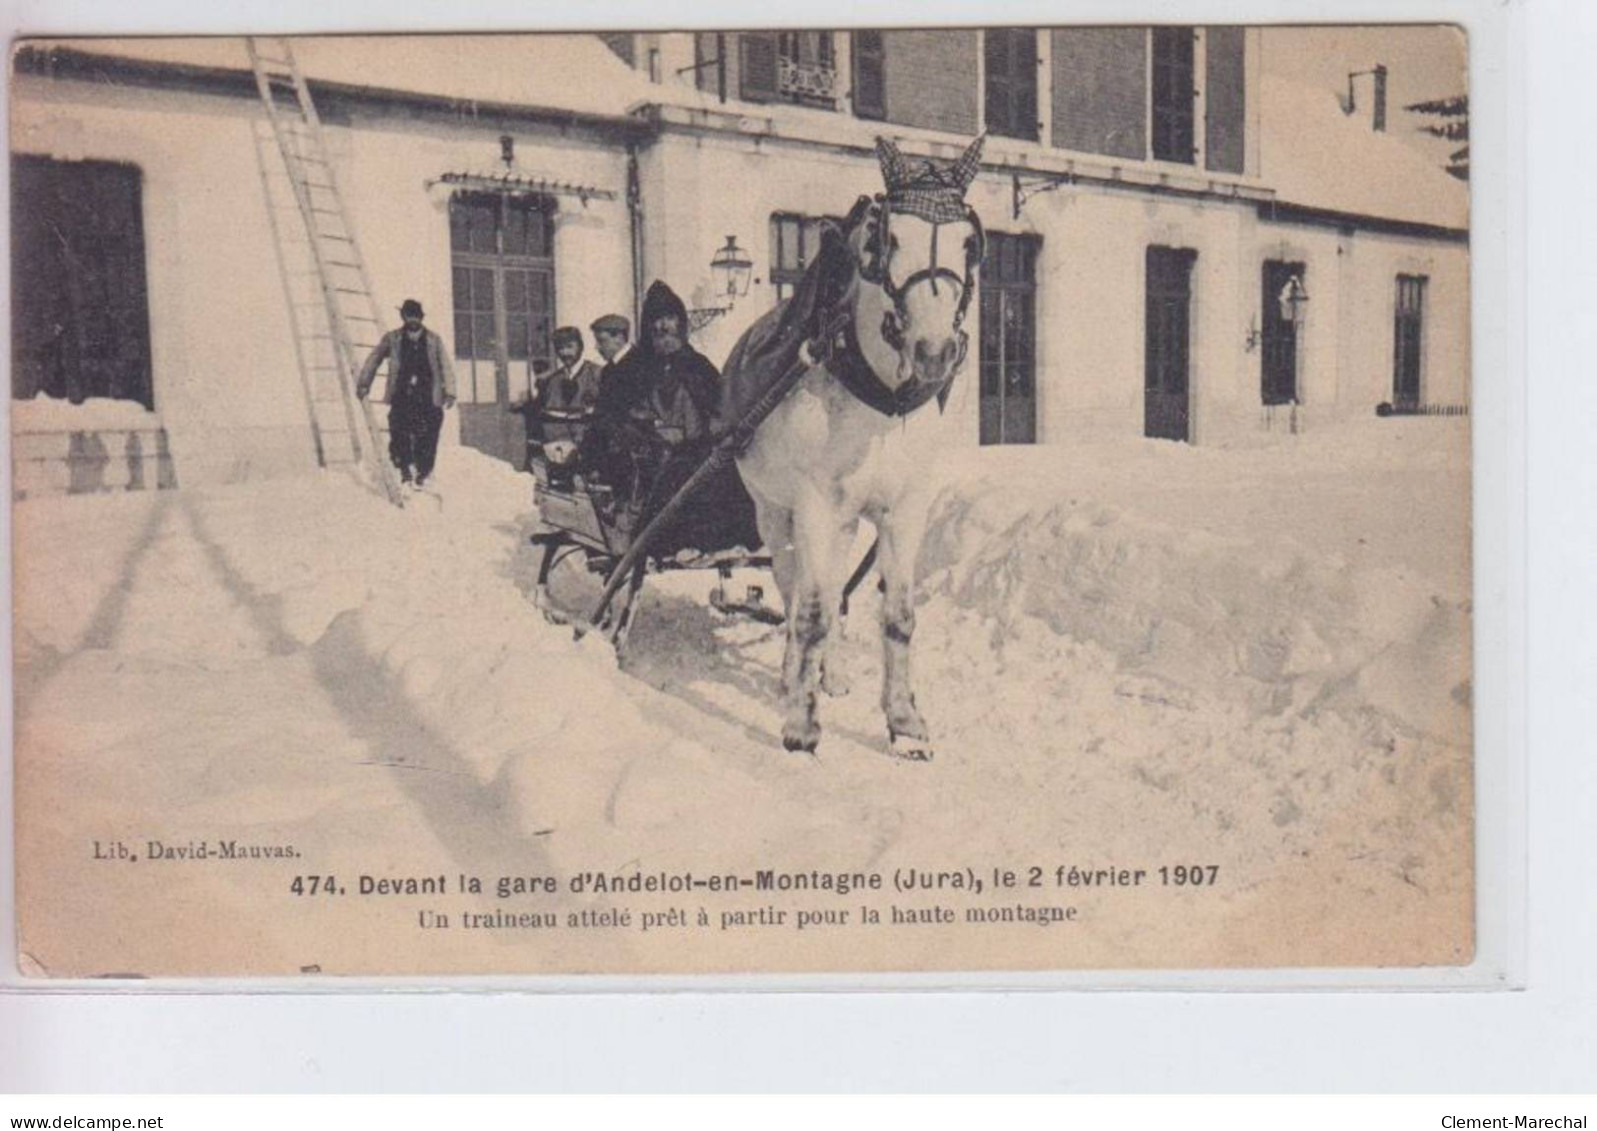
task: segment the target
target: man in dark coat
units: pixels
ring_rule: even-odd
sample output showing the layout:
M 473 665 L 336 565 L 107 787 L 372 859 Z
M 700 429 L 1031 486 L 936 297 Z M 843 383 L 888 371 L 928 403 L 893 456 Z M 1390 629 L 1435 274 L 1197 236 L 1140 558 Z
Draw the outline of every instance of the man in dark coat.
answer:
M 603 377 L 595 415 L 597 424 L 611 430 L 627 419 L 650 420 L 667 440 L 695 440 L 713 431 L 719 409 L 720 383 L 717 368 L 688 343 L 689 319 L 685 305 L 667 284 L 657 280 L 650 286 L 643 305 L 638 346 L 621 361 L 612 364 Z
M 655 281 L 646 294 L 640 321 L 641 337 L 637 347 L 603 373 L 591 439 L 594 465 L 622 498 L 629 493 L 640 468 L 659 473 L 638 486 L 648 491 L 645 514 L 662 507 L 705 458 L 718 436 L 721 397 L 720 378 L 715 366 L 688 343 L 689 319 L 684 302 L 663 282 Z M 706 485 L 656 551 L 664 556 L 686 545 L 705 550 L 756 544 L 752 503 L 730 464 L 725 475 Z
M 580 442 L 584 426 L 577 418 L 593 406 L 597 399 L 600 376 L 599 367 L 588 361 L 582 361 L 583 343 L 581 331 L 574 327 L 566 326 L 555 329 L 552 340 L 557 362 L 555 367 L 536 377 L 528 399 L 510 403 L 509 411 L 521 414 L 525 422 L 528 463 L 540 448 L 557 441 L 568 441 L 570 446 Z
M 447 349 L 438 335 L 423 325 L 424 311 L 420 301 L 407 298 L 399 310 L 405 325 L 387 333 L 368 357 L 357 379 L 356 394 L 364 400 L 382 363 L 388 361 L 387 401 L 390 405 L 390 456 L 404 483 L 424 486 L 434 467 L 445 410 L 455 405 L 456 384 Z

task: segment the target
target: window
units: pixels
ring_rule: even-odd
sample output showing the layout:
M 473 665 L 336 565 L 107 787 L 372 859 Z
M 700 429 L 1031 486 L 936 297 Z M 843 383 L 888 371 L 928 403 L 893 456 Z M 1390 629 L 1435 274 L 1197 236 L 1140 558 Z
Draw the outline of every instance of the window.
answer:
M 987 128 L 992 134 L 1028 140 L 1038 140 L 1038 61 L 1035 29 L 988 29 L 985 33 L 985 99 Z
M 41 394 L 78 403 L 92 397 L 133 401 L 153 410 L 149 322 L 141 197 L 141 172 L 136 166 L 98 161 L 60 162 L 41 156 L 12 156 L 12 377 L 14 398 L 29 399 Z
M 780 32 L 778 37 L 778 85 L 780 96 L 791 102 L 829 108 L 835 106 L 836 74 L 832 33 L 828 31 Z
M 1396 279 L 1394 334 L 1394 378 L 1393 397 L 1394 405 L 1400 408 L 1414 408 L 1422 403 L 1424 304 L 1428 280 L 1427 276 L 1399 274 Z
M 1040 251 L 1040 240 L 1035 236 L 990 232 L 978 290 L 980 311 L 979 354 L 979 439 L 981 444 L 1034 443 L 1036 438 L 1036 265 Z
M 827 217 L 809 217 L 785 213 L 775 213 L 771 219 L 771 231 L 770 280 L 778 303 L 791 296 L 805 269 L 819 251 L 823 226 L 827 222 L 841 227 L 840 219 Z
M 886 104 L 885 46 L 881 31 L 857 31 L 852 34 L 853 89 L 852 94 L 853 107 L 856 117 L 881 121 L 887 117 Z
M 1195 33 L 1191 27 L 1157 27 L 1152 29 L 1152 150 L 1154 159 L 1189 164 L 1195 161 L 1194 104 L 1195 97 L 1194 66 Z
M 833 33 L 826 31 L 799 32 L 747 32 L 738 34 L 739 94 L 746 101 L 784 101 L 825 108 L 835 108 L 836 72 Z

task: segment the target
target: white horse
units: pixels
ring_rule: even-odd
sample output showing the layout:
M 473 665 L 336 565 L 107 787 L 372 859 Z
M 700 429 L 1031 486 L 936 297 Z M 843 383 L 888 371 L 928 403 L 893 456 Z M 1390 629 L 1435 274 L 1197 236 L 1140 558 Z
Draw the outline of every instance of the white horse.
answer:
M 949 444 L 941 408 L 968 350 L 962 326 L 982 253 L 982 227 L 962 196 L 977 171 L 981 138 L 948 168 L 904 158 L 890 142 L 877 141 L 888 194 L 859 204 L 846 239 L 854 276 L 835 305 L 849 314 L 845 330 L 759 428 L 736 465 L 756 504 L 760 534 L 769 551 L 786 612 L 787 640 L 783 667 L 784 747 L 813 752 L 819 740 L 818 689 L 836 690 L 839 673 L 824 662 L 838 616 L 859 519 L 867 518 L 877 531 L 877 563 L 882 578 L 883 704 L 893 753 L 916 760 L 930 760 L 934 745 L 915 700 L 910 671 L 910 644 L 915 625 L 914 580 L 917 560 L 936 486 L 930 472 Z M 738 383 L 742 341 L 727 366 L 727 381 Z

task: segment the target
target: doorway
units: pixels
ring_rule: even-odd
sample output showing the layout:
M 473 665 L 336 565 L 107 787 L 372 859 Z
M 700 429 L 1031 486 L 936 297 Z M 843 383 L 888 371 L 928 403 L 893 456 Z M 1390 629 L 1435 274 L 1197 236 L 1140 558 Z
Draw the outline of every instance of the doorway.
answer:
M 1190 402 L 1189 389 L 1191 278 L 1197 252 L 1191 249 L 1151 246 L 1146 251 L 1145 376 L 1144 436 L 1185 442 L 1190 439 Z
M 1393 402 L 1398 408 L 1413 409 L 1421 405 L 1425 293 L 1428 280 L 1426 276 L 1399 274 L 1396 281 L 1394 348 Z
M 552 335 L 554 326 L 553 201 L 543 196 L 521 194 L 459 193 L 450 202 L 454 337 L 462 443 L 523 469 L 525 458 L 525 424 L 520 415 L 509 411 L 511 403 L 526 399 L 533 375 L 554 365 Z
M 1298 322 L 1284 317 L 1283 298 L 1295 277 L 1300 284 L 1306 284 L 1304 263 L 1267 260 L 1262 267 L 1261 362 L 1261 394 L 1263 406 L 1298 404 Z

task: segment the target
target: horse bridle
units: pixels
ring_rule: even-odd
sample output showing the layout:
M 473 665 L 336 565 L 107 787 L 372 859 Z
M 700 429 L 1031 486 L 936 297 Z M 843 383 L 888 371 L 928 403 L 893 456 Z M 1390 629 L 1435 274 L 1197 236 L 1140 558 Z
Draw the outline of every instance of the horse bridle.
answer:
M 893 304 L 893 309 L 884 314 L 880 333 L 884 341 L 895 351 L 901 351 L 904 343 L 903 329 L 908 320 L 906 294 L 920 283 L 930 284 L 935 295 L 938 279 L 947 278 L 962 289 L 953 325 L 959 341 L 961 361 L 966 353 L 968 337 L 961 328 L 974 290 L 974 272 L 984 257 L 985 235 L 978 214 L 967 204 L 962 221 L 971 224 L 974 234 L 974 246 L 967 252 L 964 275 L 938 263 L 938 233 L 944 223 L 932 222 L 931 256 L 928 266 L 912 274 L 900 285 L 893 279 L 891 270 L 892 246 L 890 240 L 890 207 L 885 197 L 877 196 L 874 201 L 877 210 L 866 242 L 867 258 L 860 270 L 860 277 L 882 289 Z

